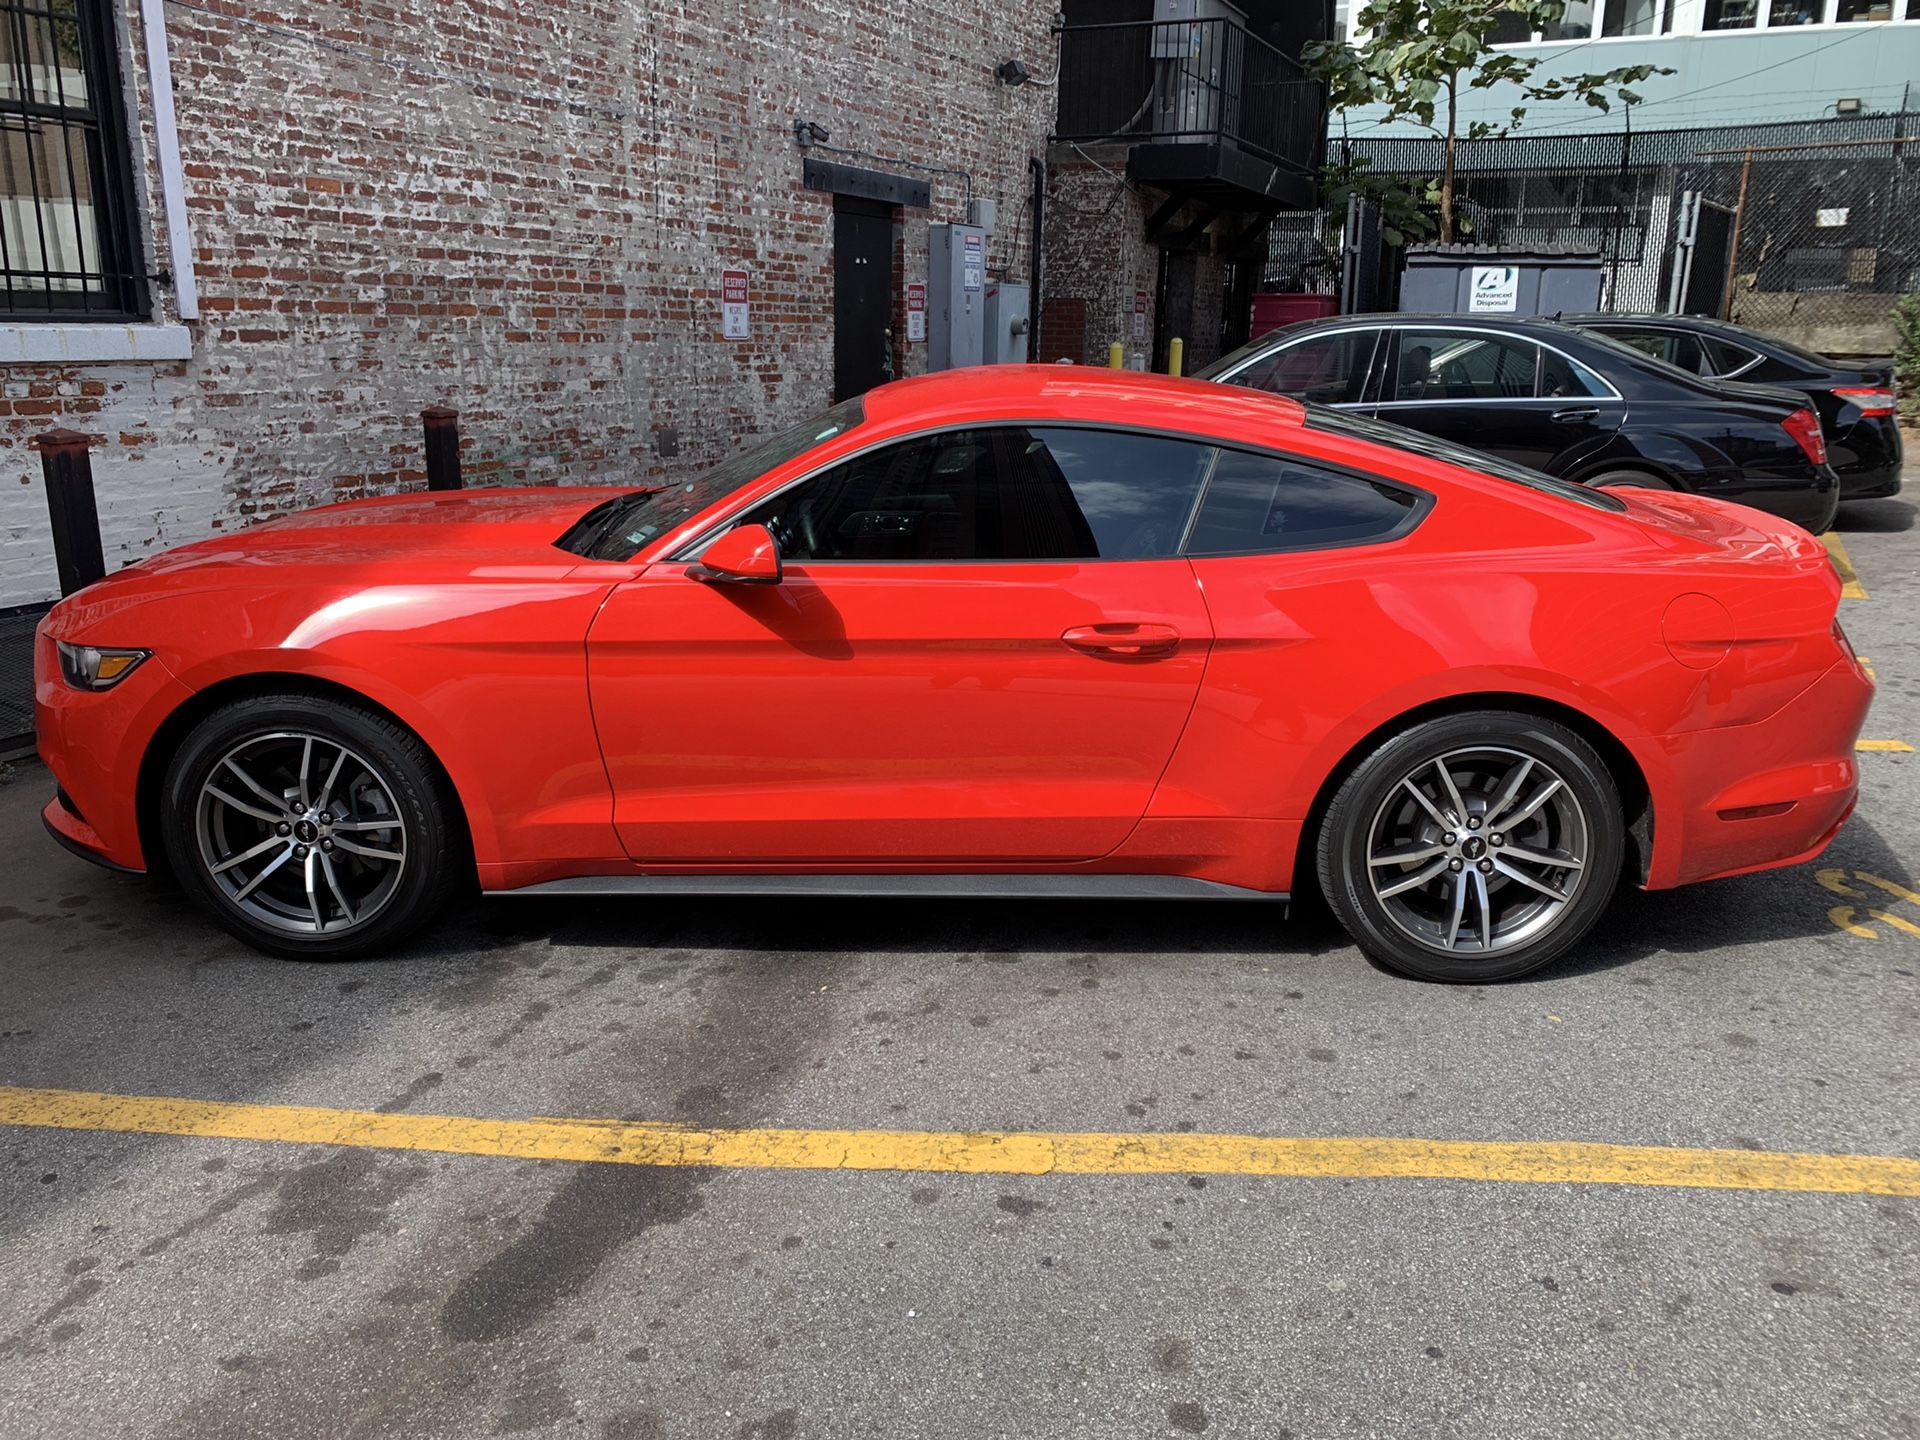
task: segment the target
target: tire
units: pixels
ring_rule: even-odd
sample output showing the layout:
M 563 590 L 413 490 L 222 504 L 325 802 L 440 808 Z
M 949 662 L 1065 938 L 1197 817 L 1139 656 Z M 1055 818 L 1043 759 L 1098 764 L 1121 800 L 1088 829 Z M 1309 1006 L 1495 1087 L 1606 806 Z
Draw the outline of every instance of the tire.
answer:
M 1356 944 L 1374 960 L 1407 976 L 1440 982 L 1481 983 L 1513 979 L 1548 965 L 1579 944 L 1607 906 L 1621 876 L 1626 828 L 1619 793 L 1602 759 L 1581 736 L 1551 720 L 1511 710 L 1455 714 L 1416 724 L 1376 746 L 1340 785 L 1320 826 L 1316 860 L 1321 891 Z M 1442 778 L 1442 759 L 1446 778 L 1467 812 L 1465 825 Z
M 1611 489 L 1624 488 L 1638 488 L 1671 492 L 1675 487 L 1660 477 L 1644 471 L 1624 470 L 1615 470 L 1601 473 L 1584 482 L 1591 488 Z
M 466 848 L 449 789 L 427 748 L 412 733 L 378 713 L 350 703 L 306 694 L 277 693 L 236 700 L 209 714 L 189 733 L 167 767 L 162 789 L 161 833 L 168 859 L 183 888 L 217 923 L 258 950 L 285 958 L 324 960 L 358 958 L 388 951 L 443 910 L 466 871 Z

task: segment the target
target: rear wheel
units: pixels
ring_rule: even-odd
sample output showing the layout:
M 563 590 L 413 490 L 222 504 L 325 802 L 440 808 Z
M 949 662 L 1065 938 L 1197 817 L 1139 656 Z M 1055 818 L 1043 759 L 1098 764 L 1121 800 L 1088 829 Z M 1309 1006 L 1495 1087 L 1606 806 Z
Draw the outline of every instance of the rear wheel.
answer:
M 417 738 L 384 716 L 337 700 L 280 693 L 239 700 L 214 711 L 190 732 L 168 768 L 163 788 L 162 832 L 170 864 L 196 902 L 229 931 L 267 953 L 293 958 L 353 958 L 387 949 L 436 914 L 450 896 L 460 868 L 449 804 L 433 760 Z
M 1358 945 L 1381 964 L 1422 979 L 1475 982 L 1510 979 L 1547 965 L 1577 944 L 1607 906 L 1620 874 L 1624 843 L 1623 808 L 1605 764 L 1584 739 L 1555 722 L 1517 712 L 1479 712 L 1428 720 L 1388 740 L 1366 757 L 1338 790 L 1322 825 L 1317 858 L 1322 891 Z

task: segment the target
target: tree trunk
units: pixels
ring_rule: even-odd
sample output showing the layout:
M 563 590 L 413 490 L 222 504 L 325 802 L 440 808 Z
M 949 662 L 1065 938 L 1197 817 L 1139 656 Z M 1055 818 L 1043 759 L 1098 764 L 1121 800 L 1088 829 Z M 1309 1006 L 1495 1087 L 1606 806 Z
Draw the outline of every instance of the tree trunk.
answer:
M 1451 244 L 1454 239 L 1453 198 L 1456 165 L 1457 91 L 1454 80 L 1450 76 L 1447 88 L 1447 122 L 1445 135 L 1443 171 L 1440 195 L 1440 244 Z

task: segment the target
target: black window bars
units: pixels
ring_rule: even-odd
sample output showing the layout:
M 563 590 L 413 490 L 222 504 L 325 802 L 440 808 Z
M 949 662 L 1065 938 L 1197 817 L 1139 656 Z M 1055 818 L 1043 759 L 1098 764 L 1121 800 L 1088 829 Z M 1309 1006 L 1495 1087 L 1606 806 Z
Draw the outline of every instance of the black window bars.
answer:
M 0 0 L 0 316 L 10 319 L 125 321 L 144 317 L 148 309 L 147 280 L 133 225 L 131 158 L 111 0 Z

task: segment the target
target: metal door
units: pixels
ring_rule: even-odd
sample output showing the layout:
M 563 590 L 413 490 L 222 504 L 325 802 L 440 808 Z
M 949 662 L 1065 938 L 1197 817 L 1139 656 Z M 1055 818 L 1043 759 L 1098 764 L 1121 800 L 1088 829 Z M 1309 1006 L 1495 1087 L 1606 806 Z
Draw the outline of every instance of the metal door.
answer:
M 841 194 L 834 201 L 834 271 L 835 293 L 834 399 L 849 400 L 893 378 L 892 349 L 893 252 L 894 248 L 893 206 Z

